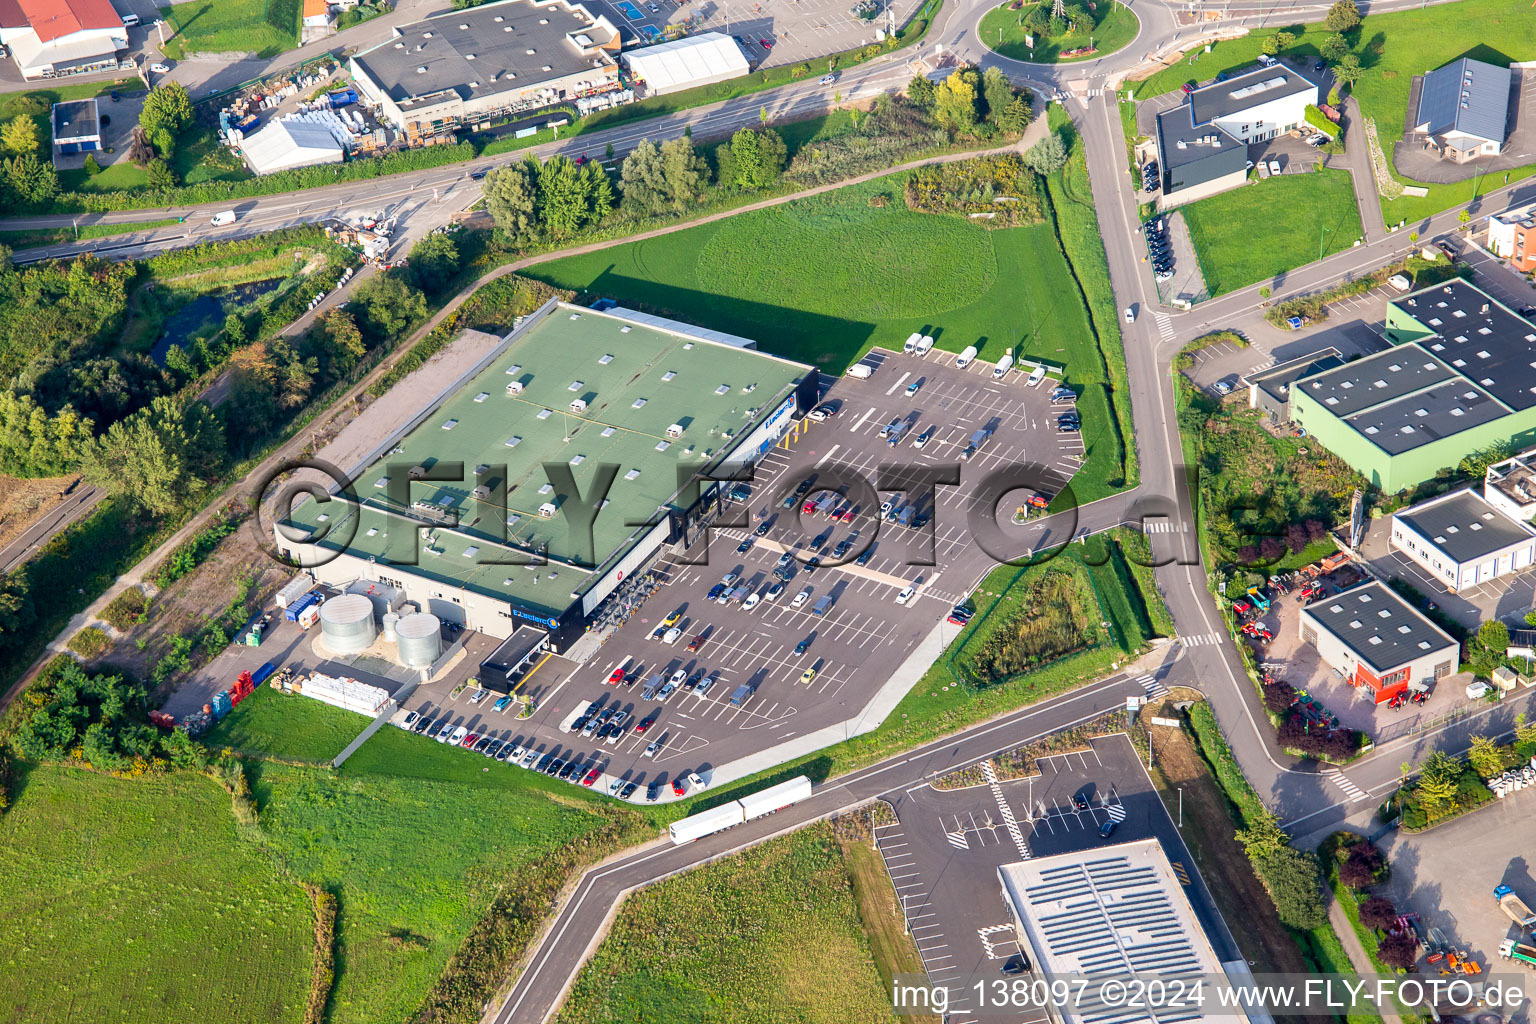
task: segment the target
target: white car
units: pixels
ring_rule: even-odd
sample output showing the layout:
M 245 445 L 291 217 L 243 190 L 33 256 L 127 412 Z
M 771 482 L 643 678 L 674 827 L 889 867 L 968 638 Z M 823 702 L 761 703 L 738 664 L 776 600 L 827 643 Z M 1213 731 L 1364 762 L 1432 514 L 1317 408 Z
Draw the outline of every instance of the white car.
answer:
M 682 635 L 683 631 L 679 628 L 673 627 L 666 632 L 662 638 L 663 645 L 675 645 Z
M 898 593 L 895 600 L 898 605 L 906 605 L 916 593 L 916 585 L 909 585 Z
M 753 593 L 742 603 L 742 610 L 749 611 L 753 609 L 762 601 L 761 595 L 757 593 Z
M 707 784 L 697 772 L 689 772 L 686 777 L 687 784 L 690 790 L 702 790 L 707 788 Z
M 769 601 L 773 601 L 778 599 L 784 591 L 784 587 L 782 583 L 775 583 L 764 593 L 764 600 Z
M 647 758 L 654 758 L 657 753 L 662 748 L 662 740 L 658 738 L 646 747 L 642 755 Z
M 1491 686 L 1486 682 L 1480 680 L 1477 680 L 1467 685 L 1466 690 L 1467 697 L 1472 700 L 1480 700 L 1487 696 L 1491 691 Z
M 530 752 L 520 745 L 514 745 L 511 750 L 504 759 L 508 764 L 519 764 L 527 755 Z
M 791 603 L 792 607 L 798 608 L 804 605 L 809 599 L 812 593 L 812 589 L 808 587 L 799 592 L 793 599 Z
M 166 65 L 162 63 L 155 63 L 150 65 L 149 69 L 152 73 L 159 74 L 168 74 L 171 69 Z
M 1132 307 L 1126 307 L 1124 311 L 1124 319 L 1127 324 L 1132 324 L 1135 320 L 1135 313 Z
M 455 746 L 460 745 L 469 732 L 467 726 L 460 725 L 446 741 Z M 443 741 L 440 736 L 439 741 Z
M 740 577 L 739 574 L 734 572 L 729 572 L 722 577 L 720 583 L 729 589 Z

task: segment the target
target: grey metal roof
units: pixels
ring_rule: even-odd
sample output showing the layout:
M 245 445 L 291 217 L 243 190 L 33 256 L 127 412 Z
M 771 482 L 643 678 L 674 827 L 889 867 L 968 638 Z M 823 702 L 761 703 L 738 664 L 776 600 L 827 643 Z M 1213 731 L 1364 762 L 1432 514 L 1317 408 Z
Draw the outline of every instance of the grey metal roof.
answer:
M 1293 393 L 1303 392 L 1336 417 L 1344 418 L 1366 409 L 1378 406 L 1456 377 L 1455 372 L 1438 359 L 1412 344 L 1406 344 L 1297 381 L 1293 386 Z
M 1454 131 L 1502 143 L 1505 137 L 1508 106 L 1513 77 L 1511 69 L 1468 58 L 1463 58 L 1423 75 L 1415 127 L 1432 135 L 1441 135 Z
M 1438 651 L 1458 648 L 1458 643 L 1382 583 L 1372 581 L 1330 598 L 1308 605 L 1302 609 L 1303 621 L 1311 620 L 1336 637 L 1377 675 L 1388 673 L 1419 658 Z
M 1393 305 L 1439 335 L 1416 342 L 1512 409 L 1523 410 L 1536 403 L 1536 327 L 1472 284 L 1458 277 L 1396 300 Z
M 1207 124 L 1216 118 L 1236 115 L 1255 106 L 1281 98 L 1311 91 L 1315 102 L 1318 84 L 1302 73 L 1283 64 L 1278 63 L 1269 67 L 1263 67 L 1195 89 L 1188 97 L 1193 124 Z
M 1222 130 L 1213 126 L 1195 126 L 1190 121 L 1189 106 L 1181 105 L 1158 115 L 1156 120 L 1160 168 L 1166 190 L 1172 192 L 1211 181 L 1234 172 L 1243 172 L 1246 168 L 1246 146 Z
M 1346 418 L 1346 423 L 1383 451 L 1391 455 L 1397 455 L 1504 417 L 1509 412 L 1482 389 L 1459 378 L 1454 378 L 1441 384 L 1368 409 Z
M 1314 353 L 1274 364 L 1246 375 L 1245 381 L 1259 388 L 1280 404 L 1288 403 L 1291 386 L 1299 379 L 1317 375 L 1345 364 L 1337 348 L 1329 347 Z
M 593 68 L 593 56 L 581 52 L 567 37 L 578 30 L 591 30 L 599 46 L 610 36 L 606 29 L 595 27 L 592 15 L 580 4 L 551 3 L 535 4 L 527 0 L 506 0 L 468 9 L 452 11 L 396 28 L 395 37 L 354 56 L 360 68 L 398 104 L 451 91 L 466 99 L 516 91 Z
M 1395 513 L 1394 518 L 1459 564 L 1476 562 L 1516 544 L 1536 536 L 1535 530 L 1500 513 L 1480 494 L 1469 487 Z

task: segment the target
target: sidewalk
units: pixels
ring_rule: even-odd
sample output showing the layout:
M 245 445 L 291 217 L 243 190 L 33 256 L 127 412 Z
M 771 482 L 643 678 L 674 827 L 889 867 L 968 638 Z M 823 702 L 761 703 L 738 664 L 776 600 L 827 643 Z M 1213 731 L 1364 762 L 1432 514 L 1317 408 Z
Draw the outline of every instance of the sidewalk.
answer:
M 1375 974 L 1376 970 L 1347 917 L 1337 901 L 1328 893 L 1330 924 L 1337 935 L 1357 972 L 1362 975 Z M 1376 1007 L 1385 1024 L 1404 1024 L 1401 1016 L 1396 1012 L 1395 1003 L 1384 1003 Z
M 1364 118 L 1354 97 L 1350 96 L 1344 100 L 1345 152 L 1339 164 L 1351 174 L 1364 237 L 1367 242 L 1379 240 L 1388 233 L 1377 189 L 1364 126 Z M 1328 165 L 1334 164 L 1331 157 Z

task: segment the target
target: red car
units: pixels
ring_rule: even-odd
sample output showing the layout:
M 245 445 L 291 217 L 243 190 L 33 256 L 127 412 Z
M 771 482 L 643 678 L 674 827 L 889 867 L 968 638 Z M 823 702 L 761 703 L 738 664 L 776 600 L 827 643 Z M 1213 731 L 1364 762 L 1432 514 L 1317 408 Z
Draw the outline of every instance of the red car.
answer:
M 613 671 L 607 681 L 609 685 L 616 685 L 624 680 L 625 676 L 624 669 L 620 668 Z
M 655 715 L 644 718 L 635 728 L 636 734 L 644 734 L 655 721 Z
M 1047 508 L 1051 499 L 1045 495 L 1039 494 L 1031 495 L 1027 500 L 1027 506 L 1042 509 Z
M 1198 85 L 1193 81 L 1190 81 L 1181 86 L 1182 92 L 1187 95 L 1193 92 Z
M 764 49 L 771 49 L 773 45 L 772 41 L 765 39 L 758 40 Z
M 479 734 L 470 733 L 465 738 L 460 745 L 465 748 L 471 748 L 480 738 Z
M 692 638 L 686 648 L 686 651 L 692 653 L 699 651 L 705 640 L 705 634 L 699 634 Z
M 582 779 L 582 786 L 590 788 L 598 778 L 600 774 L 600 769 L 593 767 Z
M 841 514 L 841 521 L 848 523 L 853 522 L 854 520 L 857 509 L 854 507 L 850 507 L 843 510 Z
M 576 166 L 581 166 L 588 160 L 586 154 L 582 154 L 575 158 L 574 162 Z
M 817 502 L 814 500 L 807 500 L 802 507 L 802 513 L 811 514 L 815 512 L 817 507 Z
M 682 779 L 678 778 L 674 778 L 671 783 L 672 789 L 675 795 L 680 797 L 685 794 L 685 785 Z

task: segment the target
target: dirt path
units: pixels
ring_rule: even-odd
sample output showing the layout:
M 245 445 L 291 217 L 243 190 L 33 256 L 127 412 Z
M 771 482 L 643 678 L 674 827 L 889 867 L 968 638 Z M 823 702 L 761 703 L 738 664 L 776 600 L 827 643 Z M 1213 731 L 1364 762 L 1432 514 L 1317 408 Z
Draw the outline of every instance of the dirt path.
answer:
M 501 266 L 479 277 L 446 302 L 441 309 L 327 410 L 214 499 L 181 528 L 122 576 L 87 608 L 73 616 L 21 678 L 0 697 L 0 712 L 4 711 L 52 657 L 64 649 L 66 640 L 96 617 L 125 587 L 138 585 L 149 571 L 204 526 L 232 495 L 265 478 L 281 462 L 298 456 L 314 436 L 324 432 L 338 412 L 354 401 L 485 284 L 531 266 L 571 256 L 595 252 L 633 242 L 664 236 L 738 215 L 769 208 L 931 164 L 952 162 L 1013 151 L 1024 152 L 1048 132 L 1043 105 L 1018 143 L 1007 146 L 920 159 L 835 182 L 814 187 L 632 235 L 569 247 L 528 257 Z M 365 276 L 359 273 L 349 284 L 348 290 Z

